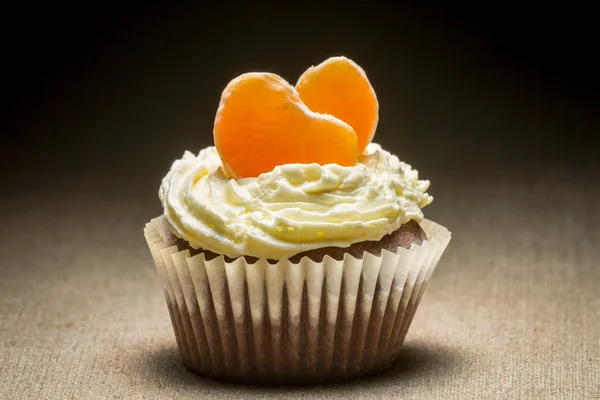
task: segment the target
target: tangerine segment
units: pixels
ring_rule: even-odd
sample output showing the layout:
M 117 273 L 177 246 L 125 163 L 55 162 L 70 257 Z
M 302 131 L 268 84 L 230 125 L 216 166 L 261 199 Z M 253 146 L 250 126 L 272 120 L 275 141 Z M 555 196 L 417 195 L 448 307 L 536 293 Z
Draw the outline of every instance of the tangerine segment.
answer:
M 300 97 L 310 110 L 320 113 L 330 114 L 352 126 L 358 137 L 358 150 L 361 155 L 367 146 L 373 139 L 378 121 L 378 103 L 376 95 L 363 69 L 351 60 L 344 57 L 332 57 L 317 66 L 313 66 L 303 73 L 296 85 L 296 89 Z
M 317 163 L 321 165 L 335 163 L 344 166 L 354 165 L 359 157 L 357 135 L 350 125 L 332 116 L 315 113 L 307 108 L 291 85 L 278 75 L 267 73 L 246 73 L 232 80 L 223 92 L 214 125 L 214 141 L 223 163 L 225 172 L 232 178 L 255 177 L 263 173 L 273 170 L 276 166 L 293 163 Z

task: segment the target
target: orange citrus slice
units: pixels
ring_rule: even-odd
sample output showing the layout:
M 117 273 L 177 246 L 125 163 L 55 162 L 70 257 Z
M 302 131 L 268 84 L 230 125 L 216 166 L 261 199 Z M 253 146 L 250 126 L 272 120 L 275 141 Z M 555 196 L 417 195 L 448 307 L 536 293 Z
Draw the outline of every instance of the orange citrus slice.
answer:
M 317 163 L 321 165 L 333 163 L 345 166 L 355 165 L 359 156 L 357 136 L 353 128 L 345 122 L 330 115 L 320 114 L 309 110 L 300 98 L 293 86 L 277 75 L 269 73 L 246 73 L 232 80 L 224 90 L 216 116 L 213 131 L 215 145 L 223 162 L 224 169 L 227 175 L 234 178 L 253 177 L 272 170 L 277 166 L 292 163 Z
M 358 148 L 359 154 L 363 153 L 367 145 L 372 141 L 378 122 L 378 103 L 376 95 L 363 69 L 351 60 L 344 57 L 332 57 L 320 64 L 310 68 L 299 78 L 296 89 L 300 97 L 309 109 L 315 112 L 329 114 L 347 123 L 354 128 L 358 138 Z

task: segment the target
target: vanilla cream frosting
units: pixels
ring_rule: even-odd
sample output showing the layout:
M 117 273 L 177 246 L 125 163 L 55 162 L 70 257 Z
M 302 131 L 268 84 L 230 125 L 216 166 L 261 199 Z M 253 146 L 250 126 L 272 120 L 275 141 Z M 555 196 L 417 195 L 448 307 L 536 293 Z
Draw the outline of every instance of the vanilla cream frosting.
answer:
M 272 259 L 284 259 L 304 251 L 331 246 L 348 247 L 354 243 L 369 240 L 379 240 L 410 220 L 422 221 L 423 215 L 421 208 L 431 203 L 433 197 L 428 194 L 429 180 L 418 180 L 418 171 L 372 142 L 355 166 L 347 167 L 337 165 L 299 164 L 282 165 L 255 178 L 231 179 L 224 174 L 223 165 L 215 147 L 204 148 L 197 156 L 187 151 L 173 163 L 169 172 L 163 179 L 159 192 L 166 216 L 175 235 L 187 241 L 192 246 L 232 257 L 243 255 Z

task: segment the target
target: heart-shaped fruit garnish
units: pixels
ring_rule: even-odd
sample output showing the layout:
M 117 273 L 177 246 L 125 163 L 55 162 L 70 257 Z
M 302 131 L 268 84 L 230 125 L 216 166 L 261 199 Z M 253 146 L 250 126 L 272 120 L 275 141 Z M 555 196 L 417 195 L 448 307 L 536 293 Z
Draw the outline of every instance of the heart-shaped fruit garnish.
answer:
M 295 163 L 317 163 L 321 165 L 334 163 L 344 166 L 354 165 L 368 143 L 372 140 L 377 122 L 378 108 L 375 94 L 362 69 L 346 58 L 336 57 L 306 71 L 300 79 L 296 89 L 278 75 L 267 73 L 249 73 L 241 75 L 230 82 L 223 92 L 214 125 L 214 141 L 223 163 L 225 171 L 232 178 L 255 177 L 280 165 Z
M 376 95 L 363 69 L 351 60 L 344 57 L 332 57 L 320 64 L 310 68 L 299 78 L 296 89 L 300 97 L 311 111 L 329 114 L 347 123 L 354 128 L 358 138 L 358 151 L 361 155 L 367 146 L 373 139 L 378 121 L 378 103 Z

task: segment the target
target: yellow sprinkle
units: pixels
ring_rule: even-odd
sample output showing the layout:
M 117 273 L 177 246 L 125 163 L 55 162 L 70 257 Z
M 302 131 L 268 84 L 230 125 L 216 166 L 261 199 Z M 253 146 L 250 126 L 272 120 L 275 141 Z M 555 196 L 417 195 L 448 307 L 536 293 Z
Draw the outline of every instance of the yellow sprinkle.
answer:
M 210 226 L 211 228 L 215 228 L 215 225 L 211 223 Z
M 293 232 L 294 230 L 294 228 L 292 227 L 287 227 L 287 231 L 289 232 Z
M 321 237 L 325 235 L 325 233 L 323 232 L 317 232 L 317 234 L 316 232 L 317 236 Z
M 363 233 L 362 235 L 363 237 L 367 236 L 367 234 Z
M 397 188 L 395 191 L 397 195 L 402 195 L 402 191 L 401 190 Z
M 278 226 L 279 227 L 274 228 L 279 232 L 282 232 L 283 230 L 283 228 Z

